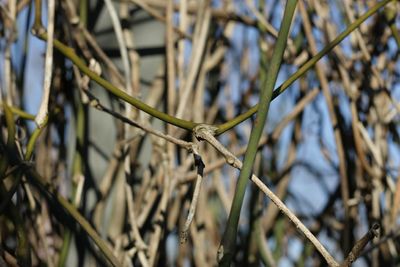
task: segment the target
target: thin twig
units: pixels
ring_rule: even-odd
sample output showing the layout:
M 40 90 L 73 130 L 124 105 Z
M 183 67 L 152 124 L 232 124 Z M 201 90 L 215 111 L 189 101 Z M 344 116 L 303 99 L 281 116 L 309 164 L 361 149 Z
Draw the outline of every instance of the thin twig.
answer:
M 139 250 L 138 255 L 142 265 L 143 266 L 145 267 L 150 266 L 149 264 L 145 253 L 148 248 L 148 247 L 145 243 L 140 234 L 138 226 L 136 222 L 136 218 L 135 212 L 133 206 L 133 198 L 131 189 L 129 185 L 130 184 L 125 183 L 125 189 L 126 199 L 128 207 L 128 213 L 131 226 L 135 240 L 137 243 L 135 247 Z
M 193 195 L 187 219 L 182 230 L 180 240 L 181 244 L 185 243 L 187 239 L 189 228 L 193 220 L 195 213 L 198 200 L 200 193 L 201 185 L 203 177 L 204 169 L 205 166 L 200 155 L 197 150 L 197 148 L 193 147 L 193 153 L 195 165 L 197 168 L 197 178 Z
M 48 108 L 50 93 L 50 89 L 52 77 L 53 55 L 53 50 L 54 28 L 55 0 L 48 0 L 48 20 L 47 33 L 48 31 L 47 40 L 47 44 L 45 62 L 44 78 L 43 87 L 42 101 L 38 112 L 35 119 L 36 124 L 40 127 L 42 127 L 46 120 L 48 113 Z
M 101 103 L 96 97 L 88 91 L 84 91 L 91 99 L 90 105 L 95 108 L 101 111 L 103 111 L 124 122 L 130 125 L 138 128 L 144 131 L 162 138 L 186 149 L 191 152 L 192 147 L 192 143 L 184 141 L 180 139 L 178 139 L 170 135 L 165 134 L 157 130 L 155 130 L 141 123 L 131 120 L 120 114 L 109 109 L 102 104 Z
M 159 14 L 157 10 L 155 10 L 150 6 L 145 2 L 147 1 L 139 0 L 128 0 L 130 1 L 133 3 L 134 3 L 140 7 L 156 19 L 162 22 L 166 22 L 166 18 Z M 173 28 L 176 33 L 180 35 L 180 37 L 184 38 L 191 39 L 191 37 L 179 29 L 174 27 L 175 28 Z
M 358 240 L 345 260 L 340 266 L 341 267 L 350 267 L 351 265 L 361 254 L 366 245 L 374 238 L 379 236 L 380 225 L 378 224 L 374 224 L 368 232 L 359 240 Z

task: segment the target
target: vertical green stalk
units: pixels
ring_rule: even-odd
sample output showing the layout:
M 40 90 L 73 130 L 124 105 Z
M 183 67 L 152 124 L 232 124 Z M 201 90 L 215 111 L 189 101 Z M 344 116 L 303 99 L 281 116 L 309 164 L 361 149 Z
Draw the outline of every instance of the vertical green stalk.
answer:
M 239 176 L 233 201 L 227 224 L 218 252 L 218 256 L 219 266 L 229 266 L 233 258 L 235 251 L 236 238 L 241 207 L 243 202 L 247 182 L 252 173 L 252 167 L 256 154 L 259 141 L 262 134 L 266 119 L 268 114 L 269 106 L 279 70 L 281 65 L 282 60 L 287 41 L 289 30 L 296 6 L 298 0 L 288 0 L 286 4 L 281 27 L 278 36 L 275 49 L 267 72 L 264 71 L 267 62 L 265 51 L 261 51 L 260 70 L 261 92 L 256 119 L 252 129 L 248 146 L 245 154 L 243 166 Z
M 83 27 L 86 27 L 87 23 L 88 5 L 88 1 L 86 0 L 80 0 L 79 3 L 79 9 L 80 15 L 79 13 L 80 19 L 80 21 Z
M 79 96 L 76 99 L 77 106 L 76 123 L 76 134 L 77 134 L 76 138 L 77 146 L 75 150 L 73 161 L 73 172 L 72 191 L 72 195 L 73 203 L 76 204 L 74 200 L 76 197 L 77 186 L 76 181 L 73 179 L 83 173 L 83 153 L 85 137 L 85 108 Z M 58 263 L 58 267 L 64 267 L 68 256 L 70 245 L 72 238 L 72 231 L 66 227 L 65 230 L 63 240 L 63 244 L 61 250 L 60 257 Z M 79 209 L 79 204 L 75 207 Z
M 35 12 L 34 23 L 32 29 L 35 32 L 40 30 L 44 28 L 43 27 L 41 19 L 41 13 L 42 9 L 41 0 L 35 0 Z

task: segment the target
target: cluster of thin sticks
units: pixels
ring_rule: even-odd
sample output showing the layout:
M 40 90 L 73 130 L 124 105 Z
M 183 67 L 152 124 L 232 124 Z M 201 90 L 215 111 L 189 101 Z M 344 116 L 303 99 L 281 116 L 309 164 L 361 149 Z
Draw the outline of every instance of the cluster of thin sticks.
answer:
M 233 93 L 228 82 L 222 86 L 213 81 L 226 81 L 234 68 L 227 57 L 232 50 L 225 40 L 232 40 L 238 25 L 246 30 L 257 30 L 260 36 L 259 50 L 272 52 L 279 31 L 270 22 L 281 7 L 268 6 L 261 12 L 251 0 L 241 3 L 248 13 L 235 12 L 233 1 L 222 1 L 223 8 L 213 8 L 209 1 L 172 1 L 142 0 L 120 1 L 118 10 L 111 0 L 104 1 L 104 9 L 109 17 L 121 57 L 122 73 L 86 26 L 94 16 L 89 9 L 70 0 L 60 1 L 48 0 L 46 30 L 41 24 L 41 10 L 35 9 L 34 34 L 47 40 L 44 72 L 43 99 L 36 117 L 22 111 L 22 79 L 12 67 L 11 46 L 17 35 L 13 26 L 20 11 L 29 7 L 29 1 L 9 1 L 8 6 L 0 6 L 7 37 L 3 78 L 1 153 L 0 220 L 2 227 L 0 264 L 64 266 L 75 252 L 89 267 L 99 261 L 116 266 L 153 266 L 165 263 L 182 267 L 188 260 L 196 266 L 217 266 L 217 252 L 235 191 L 236 169 L 242 169 L 240 158 L 246 150 L 239 139 L 247 140 L 251 125 L 246 121 L 225 133 L 224 146 L 215 136 L 220 133 L 219 123 L 234 120 L 238 110 L 249 109 L 258 75 L 250 72 L 252 40 L 246 39 L 240 58 L 239 74 L 250 86 L 242 92 L 240 103 L 227 100 L 222 104 L 219 98 L 231 99 Z M 400 178 L 393 177 L 392 148 L 396 149 L 399 137 L 396 125 L 400 108 L 392 89 L 398 83 L 399 71 L 396 62 L 399 52 L 392 53 L 389 41 L 400 51 L 400 39 L 395 17 L 400 6 L 394 1 L 383 1 L 385 6 L 369 21 L 360 25 L 349 37 L 350 44 L 336 45 L 307 75 L 300 76 L 293 108 L 284 116 L 275 116 L 278 122 L 272 131 L 261 138 L 253 174 L 250 179 L 254 185 L 249 192 L 248 216 L 243 217 L 241 223 L 247 229 L 239 231 L 236 261 L 240 264 L 253 264 L 260 261 L 269 266 L 276 266 L 291 245 L 283 240 L 300 239 L 304 250 L 296 261 L 301 266 L 306 260 L 327 262 L 331 266 L 349 266 L 361 256 L 373 266 L 392 263 L 398 255 L 396 220 L 400 202 Z M 305 226 L 284 204 L 285 197 L 291 197 L 289 184 L 296 174 L 292 170 L 302 165 L 297 149 L 304 143 L 305 109 L 314 107 L 320 94 L 326 103 L 335 150 L 329 150 L 321 134 L 318 148 L 340 177 L 337 189 L 327 197 L 327 206 L 312 218 L 312 224 Z M 330 11 L 333 7 L 319 1 L 298 1 L 295 15 L 299 20 L 297 27 L 301 28 L 297 36 L 289 37 L 284 57 L 285 67 L 302 67 L 318 55 L 318 48 L 334 41 L 339 31 Z M 129 21 L 131 7 L 140 10 L 165 25 L 165 60 L 148 89 L 143 86 L 140 75 L 141 59 L 133 41 L 138 38 L 124 21 Z M 89 151 L 96 149 L 95 140 L 88 140 L 87 132 L 103 130 L 88 128 L 93 108 L 102 112 L 101 116 L 111 118 L 117 133 L 114 147 L 107 159 L 104 175 L 99 178 L 93 177 L 88 159 Z M 135 108 L 139 102 L 128 102 L 124 94 L 142 99 L 150 108 L 165 105 L 165 113 L 180 119 L 181 129 L 166 122 L 164 131 L 157 130 L 153 120 L 159 113 L 145 113 Z M 350 24 L 374 7 L 372 3 L 344 1 L 337 8 Z M 113 96 L 111 107 L 94 92 L 92 80 L 107 88 L 99 76 L 106 77 L 115 88 L 124 88 L 119 95 L 110 89 Z M 285 166 L 279 170 L 275 160 L 283 134 L 292 125 Z M 315 237 L 327 231 L 332 233 L 328 238 L 335 243 L 335 248 L 327 250 Z M 65 69 L 65 59 L 55 56 L 54 47 L 72 61 L 72 80 Z M 25 123 L 15 123 L 16 116 L 36 122 L 37 128 L 29 135 Z M 64 139 L 65 127 L 73 122 L 75 130 L 74 141 Z M 67 106 L 72 107 L 74 120 L 65 115 Z M 139 159 L 149 153 L 149 162 L 144 165 Z M 62 24 L 55 21 L 55 13 L 62 14 Z M 72 165 L 66 155 L 66 150 L 73 154 Z M 360 228 L 367 233 L 361 237 L 356 234 Z M 375 240 L 379 229 L 385 237 Z M 372 239 L 372 244 L 367 252 L 362 251 Z M 174 15 L 180 16 L 178 25 L 174 24 Z M 191 44 L 190 54 L 187 53 L 188 40 Z M 68 147 L 68 142 L 76 143 L 76 147 Z M 269 240 L 275 240 L 275 246 L 271 248 Z M 344 211 L 334 209 L 338 204 Z M 272 157 L 262 151 L 271 151 Z M 226 163 L 234 168 L 225 168 Z

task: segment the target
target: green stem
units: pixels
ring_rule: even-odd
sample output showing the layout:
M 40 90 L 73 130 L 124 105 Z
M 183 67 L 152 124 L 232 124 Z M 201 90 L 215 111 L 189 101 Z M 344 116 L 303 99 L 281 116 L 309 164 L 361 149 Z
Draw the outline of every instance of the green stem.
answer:
M 393 0 L 385 0 L 377 4 L 356 20 L 345 30 L 326 46 L 317 54 L 308 61 L 301 67 L 273 92 L 272 99 L 273 100 L 281 94 L 300 77 L 315 65 L 321 58 L 327 54 L 361 24 L 367 19 L 374 14 L 381 8 Z M 250 117 L 258 111 L 258 105 L 256 105 L 244 113 L 239 115 L 233 119 L 223 124 L 219 125 L 216 134 L 218 135 L 223 133 L 229 130 L 242 122 Z
M 12 113 L 19 116 L 20 118 L 28 120 L 35 120 L 35 115 L 25 112 L 25 111 L 13 106 L 8 107 L 11 109 Z
M 87 23 L 88 4 L 88 1 L 86 0 L 80 0 L 79 3 L 79 7 L 80 15 L 79 13 L 80 19 L 80 23 L 81 21 L 82 26 L 86 27 Z
M 76 101 L 76 111 L 76 140 L 77 142 L 74 154 L 73 163 L 73 168 L 72 191 L 72 199 L 75 200 L 77 192 L 77 186 L 75 177 L 83 173 L 83 153 L 83 149 L 86 147 L 84 143 L 85 139 L 85 118 L 86 110 L 79 96 L 77 96 Z M 59 267 L 64 267 L 68 256 L 70 245 L 72 238 L 72 233 L 70 229 L 65 229 L 62 247 L 58 264 Z M 79 202 L 78 205 L 75 205 L 77 209 L 79 206 Z M 76 204 L 74 200 L 74 204 Z
M 184 129 L 191 131 L 199 124 L 193 122 L 177 118 L 160 111 L 131 96 L 111 83 L 104 79 L 88 68 L 83 60 L 75 53 L 73 49 L 67 46 L 58 40 L 54 39 L 54 47 L 62 53 L 66 57 L 70 60 L 85 74 L 116 97 L 125 101 L 135 107 L 147 113 L 152 116 L 157 118 L 163 121 Z M 44 31 L 37 31 L 36 35 L 43 40 L 47 41 L 47 33 Z
M 39 0 L 35 0 L 35 12 L 34 23 L 32 29 L 33 32 L 35 33 L 42 29 L 43 29 L 43 27 L 41 19 L 41 9 L 42 7 L 41 2 L 43 1 Z
M 261 51 L 261 70 L 260 68 L 261 92 L 259 106 L 264 107 L 257 110 L 257 116 L 252 129 L 248 146 L 245 154 L 243 166 L 239 176 L 233 201 L 226 229 L 223 236 L 219 250 L 219 266 L 230 266 L 234 254 L 239 217 L 247 182 L 252 172 L 252 168 L 258 146 L 259 141 L 263 131 L 268 112 L 273 90 L 281 64 L 288 37 L 289 30 L 296 6 L 298 0 L 288 0 L 286 4 L 284 15 L 276 43 L 276 46 L 267 72 L 264 71 L 267 61 L 265 51 Z
M 46 119 L 44 122 L 41 126 L 36 128 L 33 132 L 28 142 L 25 155 L 25 159 L 26 161 L 31 160 L 36 142 L 38 138 L 46 127 L 48 122 L 48 115 Z
M 7 140 L 7 148 L 9 151 L 10 152 L 14 150 L 15 148 L 15 139 L 16 129 L 14 121 L 12 112 L 8 105 L 4 104 L 3 106 L 5 114 L 6 123 L 7 127 L 7 135 L 8 133 Z
M 12 112 L 9 106 L 3 102 L 3 106 L 5 117 L 7 128 L 7 142 L 5 146 L 5 152 L 1 159 L 0 166 L 0 175 L 1 179 L 5 178 L 5 175 L 7 168 L 13 165 L 16 165 L 16 159 L 17 161 L 16 152 L 16 148 L 15 139 L 16 129 Z
M 58 263 L 58 267 L 64 267 L 68 256 L 70 245 L 72 238 L 72 233 L 70 229 L 65 229 L 65 231 L 63 237 L 63 242 Z

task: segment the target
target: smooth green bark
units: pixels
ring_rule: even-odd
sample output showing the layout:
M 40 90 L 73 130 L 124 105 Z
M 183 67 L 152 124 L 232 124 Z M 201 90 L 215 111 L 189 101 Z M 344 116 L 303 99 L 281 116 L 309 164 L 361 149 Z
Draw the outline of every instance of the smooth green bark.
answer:
M 219 250 L 219 266 L 230 266 L 235 253 L 236 238 L 240 213 L 248 180 L 252 173 L 252 169 L 258 148 L 258 144 L 262 134 L 267 116 L 273 91 L 281 64 L 288 37 L 290 27 L 296 6 L 298 0 L 288 0 L 286 4 L 285 10 L 281 26 L 272 58 L 267 71 L 265 71 L 267 60 L 265 51 L 261 51 L 260 62 L 260 71 L 261 93 L 259 103 L 259 108 L 257 112 L 257 116 L 252 129 L 248 146 L 245 154 L 243 166 L 239 176 L 233 201 L 227 224 Z

